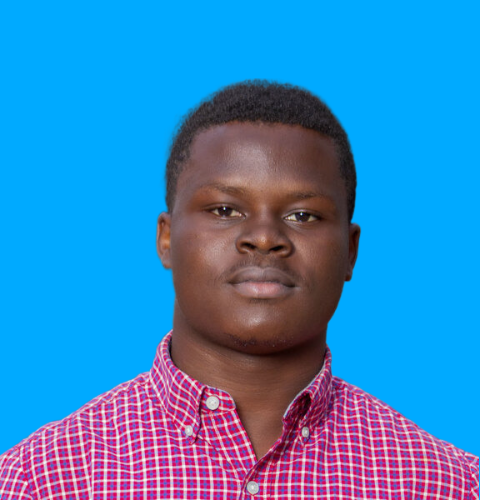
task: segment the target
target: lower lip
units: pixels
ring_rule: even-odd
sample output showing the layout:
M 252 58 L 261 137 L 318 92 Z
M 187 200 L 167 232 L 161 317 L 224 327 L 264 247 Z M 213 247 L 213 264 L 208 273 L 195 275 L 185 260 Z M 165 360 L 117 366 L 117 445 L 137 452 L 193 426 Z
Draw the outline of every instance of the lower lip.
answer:
M 265 299 L 271 299 L 280 298 L 289 295 L 292 291 L 294 287 L 289 287 L 278 282 L 258 282 L 248 281 L 246 282 L 241 282 L 233 285 L 237 292 L 241 295 L 248 298 Z

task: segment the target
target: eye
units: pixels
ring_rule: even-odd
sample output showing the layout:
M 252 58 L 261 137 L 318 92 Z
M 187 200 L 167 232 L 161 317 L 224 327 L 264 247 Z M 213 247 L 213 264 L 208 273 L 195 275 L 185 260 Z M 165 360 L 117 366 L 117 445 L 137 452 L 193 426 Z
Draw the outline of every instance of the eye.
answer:
M 240 212 L 228 206 L 222 206 L 214 208 L 210 212 L 217 216 L 223 218 L 239 218 L 243 216 Z
M 305 223 L 312 222 L 319 220 L 319 217 L 316 216 L 308 212 L 304 211 L 299 211 L 291 214 L 290 214 L 284 218 L 289 221 Z

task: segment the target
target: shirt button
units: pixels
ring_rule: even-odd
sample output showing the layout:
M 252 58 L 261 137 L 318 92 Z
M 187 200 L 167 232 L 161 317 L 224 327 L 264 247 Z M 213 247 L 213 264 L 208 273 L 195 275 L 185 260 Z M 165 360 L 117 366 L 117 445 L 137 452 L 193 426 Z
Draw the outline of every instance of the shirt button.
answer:
M 303 427 L 301 431 L 301 433 L 304 438 L 308 438 L 310 434 L 309 428 L 307 427 Z
M 258 483 L 254 481 L 251 481 L 247 483 L 247 490 L 250 494 L 254 495 L 259 492 L 259 487 Z
M 189 437 L 193 435 L 193 427 L 190 425 L 188 425 L 184 427 L 184 431 L 186 436 Z
M 215 410 L 219 407 L 220 403 L 218 398 L 214 396 L 211 396 L 207 398 L 206 403 L 207 407 L 211 410 Z

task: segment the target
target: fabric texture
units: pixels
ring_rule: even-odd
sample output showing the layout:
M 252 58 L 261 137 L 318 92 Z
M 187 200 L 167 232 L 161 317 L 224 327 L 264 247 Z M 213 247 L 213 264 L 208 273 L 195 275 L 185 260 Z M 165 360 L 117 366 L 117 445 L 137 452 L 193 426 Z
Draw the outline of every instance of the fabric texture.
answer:
M 331 353 L 327 350 L 322 370 L 310 385 L 296 397 L 284 415 L 282 436 L 262 459 L 257 461 L 252 446 L 236 412 L 234 400 L 224 391 L 203 385 L 177 369 L 169 358 L 170 333 L 160 344 L 151 370 L 97 398 L 63 420 L 46 425 L 0 457 L 0 500 L 75 499 L 123 500 L 128 499 L 320 499 L 478 499 L 478 458 L 430 435 L 379 400 L 331 374 Z

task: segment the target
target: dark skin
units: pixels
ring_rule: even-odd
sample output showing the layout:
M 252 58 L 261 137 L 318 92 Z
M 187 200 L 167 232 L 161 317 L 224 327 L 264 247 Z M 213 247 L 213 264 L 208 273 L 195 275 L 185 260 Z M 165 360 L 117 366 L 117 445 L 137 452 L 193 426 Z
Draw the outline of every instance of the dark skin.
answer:
M 327 326 L 337 306 L 345 282 L 351 279 L 358 249 L 360 228 L 348 220 L 346 188 L 339 171 L 337 158 L 332 140 L 316 132 L 297 126 L 234 122 L 203 131 L 194 138 L 189 159 L 179 178 L 173 211 L 159 215 L 157 247 L 163 266 L 172 270 L 176 296 L 171 354 L 176 367 L 201 382 L 222 389 L 231 395 L 257 458 L 264 456 L 282 434 L 282 416 L 294 397 L 309 384 L 321 368 L 325 351 Z

